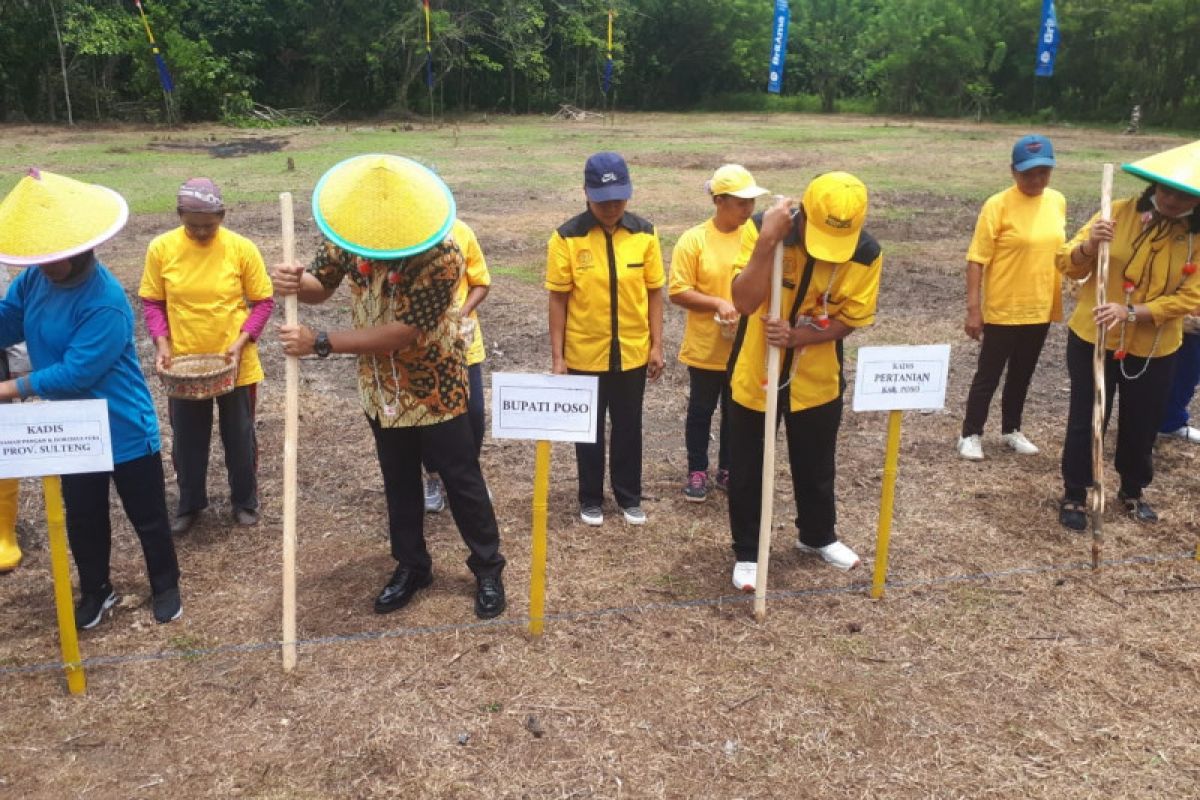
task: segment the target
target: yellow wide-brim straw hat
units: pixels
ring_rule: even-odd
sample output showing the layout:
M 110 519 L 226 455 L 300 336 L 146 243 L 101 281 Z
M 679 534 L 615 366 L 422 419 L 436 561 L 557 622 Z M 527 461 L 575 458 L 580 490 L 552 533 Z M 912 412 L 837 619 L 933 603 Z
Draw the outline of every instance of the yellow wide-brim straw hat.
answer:
M 394 155 L 370 154 L 350 158 L 334 166 L 323 175 L 313 192 L 312 206 L 315 221 L 324 235 L 342 249 L 366 258 L 387 260 L 408 257 L 425 251 L 442 241 L 450 230 L 456 215 L 455 201 L 447 185 L 428 168 L 410 159 Z
M 1153 155 L 1130 164 L 1123 164 L 1122 169 L 1126 172 L 1189 194 L 1200 196 L 1200 140 Z
M 92 249 L 114 236 L 128 221 L 128 206 L 123 197 L 112 189 L 32 168 L 0 203 L 0 262 L 16 265 L 31 265 L 53 263 Z

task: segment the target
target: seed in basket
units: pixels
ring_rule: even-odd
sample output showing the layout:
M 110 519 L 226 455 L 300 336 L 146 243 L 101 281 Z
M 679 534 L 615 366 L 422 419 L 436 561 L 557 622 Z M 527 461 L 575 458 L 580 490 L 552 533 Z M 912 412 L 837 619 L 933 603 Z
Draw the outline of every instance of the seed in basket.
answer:
M 170 369 L 158 372 L 165 391 L 170 398 L 197 400 L 213 398 L 232 391 L 236 383 L 237 361 L 227 361 L 224 354 L 195 354 L 173 357 Z

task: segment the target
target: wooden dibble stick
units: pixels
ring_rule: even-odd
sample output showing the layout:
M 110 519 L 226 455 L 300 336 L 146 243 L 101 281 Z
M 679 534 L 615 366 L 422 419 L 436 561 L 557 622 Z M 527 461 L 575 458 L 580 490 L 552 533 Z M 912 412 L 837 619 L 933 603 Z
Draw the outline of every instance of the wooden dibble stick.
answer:
M 298 407 L 299 370 L 298 357 L 290 355 L 285 360 L 285 417 L 283 495 L 282 598 L 282 666 L 285 671 L 291 671 L 297 664 L 296 579 L 296 551 Z M 283 261 L 289 265 L 295 258 L 295 244 L 293 202 L 291 192 L 280 193 L 280 206 L 282 223 Z M 287 325 L 296 325 L 298 320 L 297 295 L 291 294 L 284 297 L 285 321 Z
M 759 622 L 766 618 L 766 597 L 773 522 L 775 467 L 775 450 L 778 407 L 778 389 L 781 352 L 778 347 L 768 346 L 766 377 L 766 407 L 765 411 L 761 491 L 761 507 L 755 587 L 754 615 Z M 780 316 L 781 304 L 783 246 L 782 239 L 775 247 L 771 280 L 771 291 L 769 303 L 769 317 L 774 320 Z
M 1105 411 L 1106 405 L 1105 367 L 1107 327 L 1098 323 L 1093 354 L 1093 370 L 1094 398 L 1092 420 L 1092 459 L 1093 481 L 1090 503 L 1092 539 L 1092 569 L 1099 569 L 1103 541 L 1104 483 L 1104 451 L 1103 444 Z M 1095 308 L 1107 303 L 1107 282 L 1109 265 L 1110 243 L 1106 241 L 1100 243 L 1097 258 Z M 1106 162 L 1103 169 L 1101 192 L 1101 207 L 1100 218 L 1106 221 L 1111 219 L 1111 201 L 1114 166 Z

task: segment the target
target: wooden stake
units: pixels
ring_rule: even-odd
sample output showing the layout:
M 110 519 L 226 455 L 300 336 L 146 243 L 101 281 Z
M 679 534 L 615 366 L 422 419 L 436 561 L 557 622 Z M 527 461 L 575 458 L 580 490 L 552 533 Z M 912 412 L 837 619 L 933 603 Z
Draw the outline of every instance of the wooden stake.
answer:
M 1105 367 L 1107 328 L 1098 323 L 1093 353 L 1093 370 L 1094 398 L 1092 420 L 1092 459 L 1093 483 L 1090 501 L 1092 540 L 1092 569 L 1099 569 L 1103 541 L 1104 483 L 1104 455 L 1103 442 L 1105 409 L 1106 405 Z M 1099 246 L 1096 271 L 1096 293 L 1095 306 L 1099 307 L 1107 302 L 1107 287 L 1110 246 L 1109 242 L 1101 242 Z M 1101 206 L 1100 219 L 1111 220 L 1111 200 L 1113 177 L 1113 164 L 1105 163 L 1103 170 L 1101 192 Z
M 539 637 L 543 634 L 546 578 L 548 496 L 551 459 L 551 441 L 539 440 L 536 449 L 532 512 L 531 562 L 530 567 L 529 633 L 533 637 Z
M 287 356 L 285 372 L 285 421 L 283 489 L 282 638 L 282 663 L 284 671 L 291 671 L 297 664 L 296 577 L 296 543 L 298 408 L 299 366 L 297 356 Z M 284 263 L 291 264 L 295 259 L 295 242 L 292 193 L 280 193 Z M 285 324 L 296 325 L 298 321 L 297 298 L 295 294 L 284 297 Z
M 47 476 L 42 479 L 44 494 L 52 575 L 62 658 L 68 687 L 71 694 L 80 695 L 86 693 L 86 679 L 79 647 L 70 578 L 70 561 L 60 476 Z
M 778 347 L 768 346 L 766 377 L 766 406 L 764 422 L 764 433 L 761 490 L 761 506 L 755 589 L 754 613 L 757 620 L 762 621 L 766 614 L 766 593 L 773 521 L 776 427 L 778 412 L 778 389 L 781 352 Z M 779 317 L 781 306 L 783 244 L 781 240 L 775 247 L 771 281 L 771 293 L 769 303 L 769 318 L 774 319 Z

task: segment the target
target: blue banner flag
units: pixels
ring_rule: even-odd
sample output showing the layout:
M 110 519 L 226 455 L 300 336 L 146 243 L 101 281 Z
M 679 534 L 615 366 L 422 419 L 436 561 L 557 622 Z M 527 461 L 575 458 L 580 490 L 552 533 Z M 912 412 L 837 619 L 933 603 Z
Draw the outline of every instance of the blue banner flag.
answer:
M 1037 59 L 1035 75 L 1043 77 L 1052 76 L 1056 56 L 1060 41 L 1054 0 L 1043 0 L 1042 14 L 1039 32 Z
M 790 12 L 787 0 L 775 0 L 774 17 L 772 29 L 772 44 L 769 68 L 768 92 L 778 94 L 781 90 L 787 41 Z

